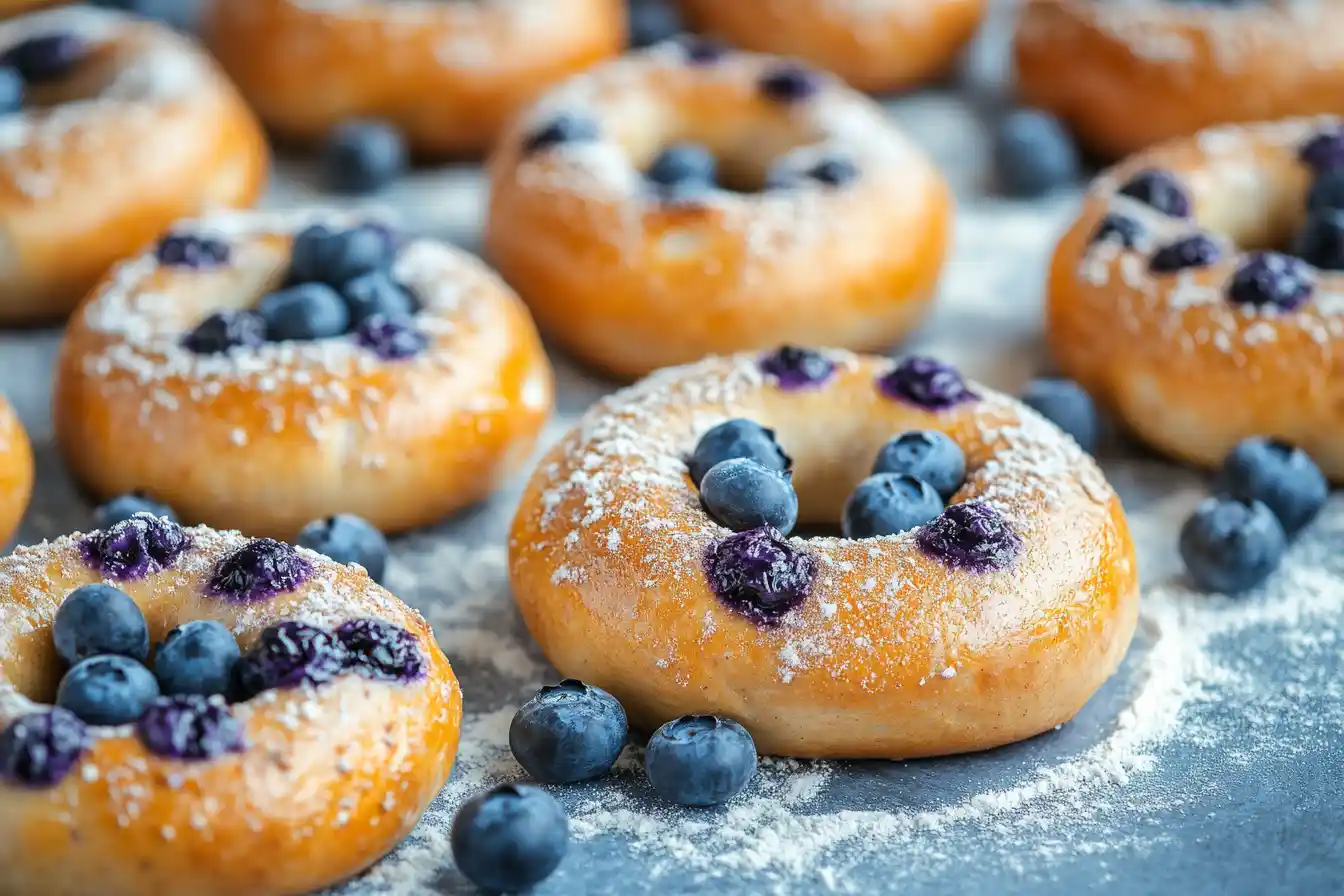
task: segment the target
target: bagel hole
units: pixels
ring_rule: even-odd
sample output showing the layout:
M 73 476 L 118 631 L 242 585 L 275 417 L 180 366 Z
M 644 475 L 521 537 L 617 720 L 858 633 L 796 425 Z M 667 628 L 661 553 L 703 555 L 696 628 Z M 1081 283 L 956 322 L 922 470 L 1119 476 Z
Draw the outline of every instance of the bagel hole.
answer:
M 809 133 L 787 117 L 765 118 L 745 114 L 740 116 L 730 115 L 724 118 L 680 118 L 671 122 L 642 122 L 648 128 L 645 132 L 630 131 L 617 135 L 637 169 L 645 173 L 660 154 L 671 147 L 688 144 L 701 146 L 713 154 L 717 165 L 715 186 L 722 190 L 749 195 L 767 191 L 769 177 L 782 158 L 800 148 L 816 144 L 824 135 Z
M 1196 205 L 1196 220 L 1202 229 L 1227 237 L 1240 251 L 1276 251 L 1292 254 L 1297 235 L 1307 220 L 1307 197 L 1311 180 L 1305 166 L 1295 165 L 1248 164 L 1242 160 L 1211 168 L 1207 182 L 1200 185 Z
M 90 48 L 87 55 L 62 77 L 47 81 L 26 85 L 24 97 L 24 107 L 31 110 L 49 110 L 70 103 L 96 99 L 109 89 L 116 80 L 121 63 L 119 51 L 113 45 L 97 45 Z

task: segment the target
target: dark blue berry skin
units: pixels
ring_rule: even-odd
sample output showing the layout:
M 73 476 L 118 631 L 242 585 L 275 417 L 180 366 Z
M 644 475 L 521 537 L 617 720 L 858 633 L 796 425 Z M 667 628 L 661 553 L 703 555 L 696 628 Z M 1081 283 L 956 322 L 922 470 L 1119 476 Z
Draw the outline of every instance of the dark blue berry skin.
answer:
M 960 446 L 944 433 L 932 430 L 906 432 L 888 441 L 879 451 L 872 469 L 874 475 L 887 473 L 904 474 L 927 482 L 945 502 L 963 486 L 966 473 L 966 457 Z
M 861 172 L 857 164 L 849 158 L 841 156 L 833 156 L 820 161 L 805 171 L 804 176 L 812 180 L 827 186 L 838 187 L 846 186 L 858 180 Z
M 858 485 L 845 504 L 842 522 L 842 531 L 845 538 L 858 539 L 894 535 L 917 528 L 935 519 L 944 510 L 944 504 L 937 491 L 928 483 L 909 475 L 890 473 L 883 473 L 868 477 Z
M 71 712 L 90 725 L 120 725 L 135 722 L 159 695 L 159 687 L 153 675 L 141 663 L 124 656 L 104 655 L 87 659 L 70 669 L 61 681 L 57 692 L 56 705 Z
M 681 195 L 705 191 L 714 188 L 717 171 L 717 159 L 710 150 L 702 145 L 690 143 L 679 143 L 667 147 L 653 160 L 645 174 L 646 178 L 654 185 L 664 191 L 674 195 Z
M 234 667 L 241 655 L 238 643 L 230 630 L 217 621 L 201 619 L 187 622 L 169 632 L 155 652 L 154 671 L 163 695 L 191 694 L 203 696 L 222 695 L 228 693 Z
M 783 63 L 765 74 L 762 78 L 759 85 L 762 95 L 773 101 L 783 103 L 792 103 L 801 102 L 809 99 L 819 92 L 821 85 L 820 77 L 814 72 L 794 63 Z
M 135 601 L 123 591 L 105 584 L 98 583 L 81 586 L 70 593 L 58 609 L 52 627 L 54 645 L 58 656 L 69 667 L 91 657 L 102 655 L 119 655 L 144 663 L 149 653 L 149 632 L 145 617 Z
M 95 528 L 106 529 L 129 519 L 137 513 L 149 513 L 156 517 L 164 517 L 175 522 L 179 521 L 173 510 L 165 504 L 156 502 L 140 493 L 133 492 L 115 498 L 96 508 L 93 513 L 93 521 Z
M 318 552 L 339 563 L 360 565 L 367 571 L 370 577 L 381 584 L 385 573 L 389 550 L 386 538 L 380 530 L 362 518 L 351 514 L 340 514 L 311 522 L 302 529 L 296 540 L 297 545 Z
M 710 468 L 725 460 L 736 458 L 750 458 L 770 470 L 785 472 L 791 468 L 791 460 L 775 441 L 774 433 L 751 420 L 735 418 L 718 425 L 709 430 L 701 437 L 688 461 L 689 472 L 693 482 L 699 487 Z
M 1119 194 L 1124 195 L 1139 201 L 1170 217 L 1181 218 L 1188 218 L 1192 211 L 1192 205 L 1189 195 L 1173 173 L 1159 169 L 1147 169 L 1136 174 L 1118 190 Z
M 90 737 L 86 725 L 71 712 L 58 708 L 52 708 L 16 718 L 0 734 L 0 781 L 28 788 L 41 788 L 55 786 L 71 772 L 90 745 Z
M 591 142 L 597 140 L 600 134 L 598 126 L 593 120 L 570 113 L 563 113 L 537 128 L 524 138 L 522 149 L 524 154 L 529 155 L 544 151 L 564 144 L 580 142 Z
M 375 271 L 360 276 L 346 283 L 340 290 L 348 307 L 352 326 L 356 326 L 363 321 L 375 315 L 382 315 L 390 317 L 411 317 L 418 311 L 418 302 L 409 290 L 396 281 L 385 271 Z
M 24 82 L 18 71 L 11 67 L 0 67 L 0 115 L 16 112 L 23 108 L 25 88 Z
M 1040 110 L 1022 109 L 1010 113 L 1000 122 L 993 144 L 993 156 L 999 191 L 1009 197 L 1023 199 L 1037 198 L 1080 180 L 1082 168 L 1079 153 L 1073 138 L 1058 118 Z
M 1195 269 L 1207 267 L 1218 261 L 1222 254 L 1219 244 L 1212 238 L 1204 234 L 1195 234 L 1165 245 L 1158 249 L 1149 260 L 1149 271 L 1156 274 L 1169 274 L 1188 269 Z
M 255 311 L 231 309 L 213 313 L 184 336 L 182 344 L 188 350 L 196 354 L 206 355 L 219 354 L 237 348 L 256 348 L 267 343 L 267 322 Z
M 1116 213 L 1109 213 L 1101 220 L 1091 236 L 1088 243 L 1114 242 L 1128 249 L 1136 248 L 1145 231 L 1143 225 L 1136 219 Z
M 1245 501 L 1259 501 L 1266 505 L 1278 518 L 1288 537 L 1295 537 L 1314 519 L 1323 507 L 1329 495 L 1328 482 L 1315 462 L 1301 449 L 1276 439 L 1253 436 L 1239 443 L 1226 458 L 1216 478 L 1215 491 Z
M 620 754 L 627 740 L 629 727 L 625 711 L 615 697 L 604 690 L 573 679 L 566 679 L 559 684 L 544 687 L 516 713 L 510 727 L 509 744 L 515 758 L 535 781 L 546 784 L 567 784 L 596 778 L 608 773 Z
M 1286 551 L 1287 537 L 1279 520 L 1265 503 L 1222 496 L 1205 499 L 1183 526 L 1179 538 L 1179 551 L 1194 582 L 1201 590 L 1228 594 L 1238 594 L 1256 587 L 1278 568 Z
M 673 37 L 683 30 L 681 18 L 674 4 L 665 0 L 632 0 L 629 6 L 629 30 L 631 47 L 640 48 L 660 43 Z
M 198 270 L 223 266 L 229 262 L 231 251 L 229 244 L 222 239 L 198 234 L 171 234 L 161 239 L 156 248 L 156 258 L 162 266 L 179 267 Z
M 664 799 L 685 806 L 710 806 L 725 803 L 743 790 L 754 776 L 757 765 L 757 751 L 751 735 L 738 723 L 730 719 L 706 715 L 688 715 L 664 724 L 650 738 L 645 755 L 645 770 L 651 786 Z
M 1071 380 L 1052 378 L 1041 378 L 1030 381 L 1021 397 L 1022 402 L 1039 413 L 1076 440 L 1082 449 L 1090 453 L 1095 452 L 1099 440 L 1100 428 L 1100 417 L 1093 399 L 1081 386 Z
M 513 893 L 525 891 L 549 877 L 560 864 L 568 849 L 569 835 L 567 818 L 558 803 L 545 790 L 525 784 L 504 784 L 477 795 L 463 805 L 454 819 L 450 835 L 451 849 L 459 871 L 475 885 L 488 892 Z
M 354 336 L 357 344 L 372 352 L 384 361 L 401 361 L 417 356 L 429 346 L 429 337 L 416 327 L 412 318 L 404 316 L 391 316 L 376 314 L 362 321 L 355 327 Z
M 1332 168 L 1320 173 L 1312 184 L 1308 194 L 1307 206 L 1309 213 L 1328 209 L 1337 210 L 1344 210 L 1344 168 Z
M 272 341 L 297 341 L 329 338 L 346 333 L 350 326 L 349 310 L 339 294 L 332 287 L 319 283 L 304 283 L 265 295 L 257 305 L 257 312 L 265 322 L 267 336 Z
M 749 458 L 735 458 L 718 463 L 705 474 L 700 486 L 702 505 L 714 520 L 734 532 L 741 532 L 770 525 L 786 537 L 796 525 L 798 512 L 798 498 L 787 474 L 772 470 Z
M 27 83 L 34 84 L 58 80 L 66 76 L 87 57 L 89 48 L 86 42 L 74 34 L 64 33 L 54 33 L 32 37 L 12 47 L 0 55 L 0 67 L 15 68 Z
M 1294 254 L 1319 269 L 1333 271 L 1344 270 L 1344 210 L 1327 209 L 1310 214 L 1304 227 L 1295 241 Z
M 1243 262 L 1234 275 L 1229 286 L 1228 296 L 1233 303 L 1285 311 L 1294 310 L 1309 300 L 1315 288 L 1311 267 L 1299 259 L 1279 252 L 1255 252 Z
M 342 123 L 331 132 L 323 149 L 320 162 L 324 184 L 333 192 L 354 195 L 376 192 L 392 183 L 407 170 L 409 155 L 405 139 L 400 130 L 387 122 L 368 120 L 354 120 Z
M 391 269 L 398 250 L 396 235 L 385 226 L 370 223 L 343 229 L 334 229 L 322 224 L 310 226 L 296 235 L 292 247 L 288 283 L 293 284 L 316 282 L 339 288 L 357 277 L 371 272 Z

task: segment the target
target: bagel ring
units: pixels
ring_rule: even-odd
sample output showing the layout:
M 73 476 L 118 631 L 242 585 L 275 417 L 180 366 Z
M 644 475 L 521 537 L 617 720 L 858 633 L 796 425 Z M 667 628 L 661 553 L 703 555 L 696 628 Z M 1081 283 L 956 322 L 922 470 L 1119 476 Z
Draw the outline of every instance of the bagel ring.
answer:
M 0 18 L 17 15 L 45 6 L 53 5 L 60 0 L 0 0 Z
M 22 425 L 9 402 L 0 393 L 0 546 L 4 546 L 16 531 L 26 509 L 31 495 L 34 478 L 33 457 L 30 444 Z

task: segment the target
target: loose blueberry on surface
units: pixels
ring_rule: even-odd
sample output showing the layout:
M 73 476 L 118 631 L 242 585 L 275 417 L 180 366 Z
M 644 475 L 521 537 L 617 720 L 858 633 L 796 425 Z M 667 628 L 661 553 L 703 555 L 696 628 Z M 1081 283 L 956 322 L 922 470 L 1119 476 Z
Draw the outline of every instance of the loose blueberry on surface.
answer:
M 754 776 L 757 765 L 757 751 L 751 735 L 735 720 L 709 715 L 688 715 L 664 724 L 650 738 L 645 755 L 645 770 L 651 786 L 664 799 L 685 806 L 710 806 L 725 803 L 743 790 Z
M 1099 440 L 1100 417 L 1093 399 L 1079 384 L 1070 380 L 1055 378 L 1037 378 L 1028 384 L 1021 398 L 1022 402 L 1053 423 L 1070 436 L 1087 452 L 1094 453 Z
M 298 554 L 292 546 L 269 538 L 253 539 L 218 562 L 206 585 L 206 595 L 224 598 L 236 602 L 251 602 L 269 599 L 279 594 L 294 590 L 309 579 L 313 573 L 312 564 Z
M 1089 239 L 1090 244 L 1109 242 L 1117 243 L 1125 248 L 1134 249 L 1145 233 L 1143 225 L 1135 219 L 1118 213 L 1109 213 L 1101 220 Z
M 351 514 L 340 514 L 311 522 L 302 529 L 296 540 L 297 545 L 320 553 L 339 563 L 360 565 L 367 571 L 370 577 L 381 584 L 384 576 L 389 550 L 387 541 L 382 532 L 362 518 Z
M 825 355 L 815 350 L 790 346 L 784 346 L 763 357 L 760 362 L 761 372 L 774 378 L 779 388 L 792 391 L 822 385 L 833 377 L 837 368 L 835 362 Z
M 1310 213 L 1327 209 L 1344 210 L 1344 167 L 1336 167 L 1321 172 L 1313 182 L 1308 194 L 1307 208 Z
M 150 638 L 147 621 L 139 607 L 131 597 L 121 590 L 105 584 L 96 583 L 81 586 L 72 591 L 58 608 L 53 620 L 52 635 L 56 653 L 68 667 L 98 655 L 120 655 L 143 663 L 149 655 Z
M 564 144 L 594 142 L 600 137 L 600 131 L 596 122 L 591 119 L 571 113 L 563 113 L 536 128 L 523 139 L 522 150 L 524 154 L 529 155 L 544 151 Z
M 1282 525 L 1268 506 L 1259 501 L 1248 501 L 1226 496 L 1206 498 L 1183 525 L 1179 539 L 1179 551 L 1194 582 L 1201 590 L 1230 594 L 1245 592 L 1262 583 L 1280 564 L 1286 551 L 1287 538 Z
M 245 748 L 244 726 L 223 702 L 196 695 L 179 695 L 160 698 L 149 705 L 137 723 L 137 733 L 140 740 L 150 752 L 158 756 L 181 761 L 209 761 L 229 753 L 240 752 Z
M 1300 160 L 1318 172 L 1337 167 L 1344 166 L 1344 131 L 1338 128 L 1315 134 L 1303 144 L 1299 151 Z
M 878 453 L 871 474 L 904 474 L 922 480 L 932 487 L 943 501 L 947 501 L 964 483 L 966 472 L 966 457 L 960 446 L 944 433 L 932 430 L 905 432 L 884 444 Z
M 79 546 L 84 562 L 107 577 L 122 581 L 139 579 L 172 567 L 191 545 L 191 539 L 183 528 L 171 519 L 139 513 L 106 529 L 93 532 L 84 537 Z
M 405 172 L 408 166 L 409 153 L 405 138 L 400 130 L 389 122 L 370 120 L 354 120 L 341 123 L 330 134 L 322 151 L 320 162 L 324 184 L 334 192 L 352 195 L 372 193 L 389 185 Z
M 1080 180 L 1082 167 L 1077 147 L 1071 135 L 1058 118 L 1041 110 L 1021 109 L 1008 114 L 1000 123 L 993 142 L 993 156 L 998 188 L 1006 196 L 1025 199 L 1041 197 L 1059 188 Z
M 345 671 L 347 659 L 345 648 L 333 633 L 301 622 L 286 621 L 265 629 L 254 644 L 235 665 L 234 692 L 239 699 L 249 699 L 261 693 L 278 688 L 294 688 L 305 684 L 318 685 L 329 682 Z
M 629 7 L 629 24 L 630 46 L 634 48 L 648 47 L 673 37 L 683 30 L 681 18 L 675 6 L 665 0 L 634 0 Z
M 712 590 L 727 607 L 761 625 L 773 625 L 806 600 L 813 586 L 818 563 L 812 555 L 793 546 L 776 530 L 764 528 L 733 534 L 711 544 L 705 558 L 706 574 Z
M 88 56 L 89 45 L 77 35 L 66 33 L 53 33 L 29 38 L 15 45 L 0 55 L 0 67 L 14 68 L 29 85 L 57 80 L 66 76 Z
M 201 619 L 189 621 L 170 631 L 155 651 L 154 672 L 163 695 L 193 694 L 202 696 L 225 695 L 231 686 L 233 669 L 241 655 L 239 646 L 232 632 L 218 621 Z
M 24 101 L 25 85 L 22 77 L 17 70 L 11 67 L 0 67 L 0 115 L 17 112 L 22 109 Z
M 914 356 L 902 360 L 890 371 L 879 379 L 878 388 L 889 397 L 904 401 L 930 411 L 946 410 L 962 403 L 976 400 L 978 396 L 970 390 L 961 375 L 955 368 L 928 357 Z
M 86 726 L 71 712 L 57 707 L 16 718 L 0 734 L 0 780 L 19 786 L 33 788 L 51 787 L 59 783 L 74 769 L 92 741 Z
M 336 630 L 336 637 L 345 650 L 345 669 L 373 680 L 406 683 L 424 678 L 426 662 L 418 642 L 412 633 L 395 624 L 379 619 L 365 618 L 345 622 Z
M 330 286 L 320 283 L 303 283 L 265 295 L 256 305 L 256 312 L 265 323 L 266 333 L 270 341 L 311 340 L 334 337 L 346 333 L 350 325 L 349 309 L 338 292 Z
M 694 65 L 708 65 L 716 63 L 725 58 L 730 51 L 726 44 L 716 40 L 697 36 L 688 36 L 680 39 L 681 45 L 687 62 Z
M 1231 280 L 1228 295 L 1233 303 L 1274 308 L 1284 311 L 1293 310 L 1305 303 L 1312 295 L 1314 285 L 1311 267 L 1300 259 L 1277 252 L 1257 252 L 1249 256 L 1240 266 Z
M 559 684 L 544 687 L 515 713 L 509 732 L 509 745 L 515 758 L 534 780 L 547 784 L 566 784 L 592 779 L 608 773 L 622 751 L 628 736 L 628 721 L 625 711 L 615 697 L 604 690 L 573 679 L 566 679 Z
M 162 266 L 202 269 L 218 267 L 228 264 L 231 254 L 230 245 L 220 238 L 197 234 L 169 234 L 161 239 L 154 252 L 158 261 Z
M 787 536 L 797 522 L 798 498 L 787 474 L 769 469 L 749 458 L 736 458 L 723 461 L 711 468 L 703 478 L 700 488 L 702 505 L 715 521 L 737 533 L 769 525 Z
M 792 462 L 775 440 L 774 431 L 763 427 L 751 420 L 735 418 L 711 428 L 701 437 L 687 463 L 692 480 L 698 488 L 709 469 L 725 460 L 736 458 L 750 458 L 768 469 L 786 473 L 791 467 Z
M 265 320 L 254 311 L 229 309 L 211 314 L 183 337 L 183 347 L 194 353 L 204 355 L 223 353 L 235 348 L 258 348 L 267 342 L 267 325 Z
M 820 77 L 811 70 L 794 63 L 784 63 L 765 73 L 760 80 L 759 87 L 763 96 L 772 101 L 784 103 L 793 103 L 807 100 L 819 92 L 821 85 Z
M 1215 490 L 1245 502 L 1260 501 L 1275 514 L 1289 538 L 1296 535 L 1314 519 L 1323 507 L 1329 495 L 1329 484 L 1319 468 L 1306 452 L 1281 440 L 1264 437 L 1253 437 L 1240 442 L 1225 459 L 1216 479 Z
M 567 818 L 558 803 L 543 789 L 523 784 L 504 784 L 476 796 L 464 803 L 454 819 L 450 836 L 451 849 L 458 869 L 471 882 L 486 891 L 512 893 L 527 890 L 549 877 L 560 864 L 568 849 L 569 835 Z
M 1303 229 L 1298 235 L 1294 248 L 1294 254 L 1321 270 L 1338 271 L 1344 270 L 1344 210 L 1327 209 L 1310 214 Z
M 140 492 L 132 492 L 117 497 L 97 507 L 93 512 L 93 522 L 96 529 L 106 529 L 123 522 L 140 513 L 147 513 L 155 517 L 164 517 L 173 522 L 178 522 L 175 512 L 168 506 L 155 501 Z
M 954 569 L 980 573 L 1005 569 L 1013 564 L 1023 551 L 1022 540 L 1012 529 L 1008 521 L 993 507 L 982 502 L 965 502 L 950 506 L 936 519 L 921 528 L 916 535 L 917 542 L 924 552 Z
M 1192 211 L 1192 204 L 1189 196 L 1175 175 L 1171 172 L 1159 169 L 1147 169 L 1136 174 L 1119 189 L 1118 193 L 1137 200 L 1170 217 L 1179 218 L 1189 217 Z
M 1218 261 L 1222 255 L 1221 247 L 1213 238 L 1204 234 L 1194 234 L 1163 246 L 1154 253 L 1149 262 L 1149 271 L 1156 274 L 1167 274 L 1189 269 L 1195 269 L 1207 267 Z
M 384 361 L 397 361 L 415 357 L 429 346 L 429 337 L 416 327 L 412 319 L 404 316 L 386 316 L 378 313 L 360 322 L 354 333 L 355 341 L 359 346 L 372 352 Z
M 319 224 L 308 227 L 295 236 L 292 247 L 288 283 L 293 284 L 321 282 L 338 289 L 357 277 L 374 271 L 389 270 L 395 260 L 398 249 L 398 241 L 395 233 L 384 224 L 366 223 L 351 228 L 335 229 Z
M 61 681 L 56 695 L 56 705 L 71 712 L 88 724 L 113 726 L 132 723 L 138 719 L 153 700 L 159 696 L 159 687 L 153 675 L 140 663 L 125 656 L 105 655 L 87 659 L 70 669 Z
M 945 506 L 937 491 L 928 483 L 913 476 L 896 473 L 880 473 L 864 479 L 846 501 L 843 512 L 842 531 L 845 538 L 858 539 L 895 535 L 923 526 L 938 516 Z
M 706 191 L 714 187 L 717 173 L 718 160 L 706 146 L 692 143 L 678 143 L 667 147 L 654 158 L 645 173 L 645 177 L 664 192 L 674 195 L 684 195 Z
M 395 280 L 385 271 L 375 271 L 360 276 L 346 283 L 341 289 L 341 293 L 348 307 L 352 325 L 356 325 L 375 315 L 394 317 L 411 317 L 418 311 L 418 302 L 411 292 Z

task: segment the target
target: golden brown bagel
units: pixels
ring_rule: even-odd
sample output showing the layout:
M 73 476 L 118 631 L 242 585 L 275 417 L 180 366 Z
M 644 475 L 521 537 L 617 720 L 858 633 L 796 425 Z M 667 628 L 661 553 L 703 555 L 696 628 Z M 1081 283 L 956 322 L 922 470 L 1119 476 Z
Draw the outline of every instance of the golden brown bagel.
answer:
M 43 764 L 16 743 L 48 719 L 61 670 L 50 633 L 53 617 L 70 590 L 105 579 L 105 572 L 91 568 L 81 550 L 89 537 L 77 535 L 18 550 L 0 562 L 0 733 L 0 894 L 7 896 L 124 896 L 176 892 L 215 896 L 300 894 L 323 888 L 358 873 L 386 853 L 408 833 L 447 778 L 456 752 L 462 707 L 460 689 L 426 622 L 356 567 L 345 567 L 309 551 L 293 551 L 312 577 L 274 597 L 247 601 L 208 594 L 211 578 L 248 540 L 240 535 L 197 528 L 184 530 L 190 546 L 163 569 L 156 564 L 142 579 L 113 579 L 144 610 L 155 643 L 175 626 L 192 619 L 215 619 L 232 628 L 246 652 L 273 623 L 296 620 L 331 632 L 346 621 L 373 618 L 403 629 L 402 655 L 418 657 L 419 673 L 410 680 L 385 680 L 345 668 L 334 677 L 325 662 L 340 651 L 329 639 L 310 668 L 324 668 L 316 683 L 281 686 L 222 710 L 237 722 L 222 721 L 243 739 L 216 738 L 233 748 L 185 759 L 166 751 L 139 726 L 87 727 L 63 710 L 54 711 L 65 746 Z M 119 525 L 167 527 L 182 533 L 174 524 L 144 516 Z
M 1189 135 L 1214 124 L 1278 119 L 1293 116 L 1344 113 L 1344 3 L 1291 0 L 1246 4 L 1184 3 L 1150 0 L 1105 3 L 1094 0 L 1029 0 L 1021 14 L 1015 44 L 1018 91 L 1022 101 L 1051 111 L 1065 119 L 1083 144 L 1103 157 L 1115 159 L 1168 139 Z
M 222 236 L 233 249 L 228 265 L 198 270 L 162 266 L 152 251 L 117 267 L 71 320 L 58 362 L 54 414 L 58 442 L 76 478 L 101 498 L 141 489 L 173 507 L 184 519 L 289 539 L 307 522 L 338 512 L 358 513 L 385 531 L 398 531 L 433 522 L 484 497 L 526 461 L 552 403 L 552 373 L 526 309 L 493 273 L 473 257 L 438 241 L 412 240 L 400 249 L 392 272 L 422 303 L 413 321 L 428 343 L 415 357 L 386 361 L 348 336 L 308 342 L 272 342 L 213 355 L 197 355 L 181 345 L 184 334 L 215 311 L 248 308 L 285 278 L 294 233 L 313 222 L 341 220 L 308 212 L 295 215 L 233 214 L 178 224 L 174 232 Z
M 1315 134 L 1338 131 L 1336 119 L 1222 127 L 1151 149 L 1108 171 L 1091 186 L 1079 217 L 1059 243 L 1051 267 L 1047 319 L 1048 341 L 1063 372 L 1079 381 L 1148 443 L 1181 459 L 1203 465 L 1219 464 L 1238 441 L 1253 435 L 1275 436 L 1305 449 L 1333 481 L 1344 482 L 1344 385 L 1337 360 L 1344 352 L 1344 275 L 1290 262 L 1314 290 L 1296 308 L 1265 301 L 1258 305 L 1232 299 L 1237 272 L 1260 255 L 1255 250 L 1287 245 L 1303 220 L 1311 170 L 1298 153 Z M 1193 216 L 1167 215 L 1120 192 L 1140 171 L 1169 171 L 1193 212 Z M 1207 265 L 1170 273 L 1150 270 L 1157 249 L 1201 233 L 1211 234 L 1219 256 Z M 1117 236 L 1095 238 L 1108 214 L 1131 221 L 1139 236 L 1128 245 Z
M 33 485 L 34 471 L 31 447 L 21 423 L 8 401 L 0 393 L 0 546 L 5 545 L 16 530 L 27 507 Z
M 933 296 L 950 235 L 952 207 L 946 182 L 923 154 L 893 126 L 880 106 L 833 79 L 771 56 L 724 52 L 695 41 L 668 43 L 595 69 L 560 86 L 511 127 L 490 162 L 491 195 L 483 242 L 490 259 L 530 306 L 541 327 L 581 360 L 625 378 L 713 354 L 814 340 L 856 349 L 885 348 L 916 326 Z M 703 144 L 718 154 L 723 175 L 751 189 L 782 181 L 782 185 L 748 194 L 713 188 L 678 198 L 656 189 L 640 174 L 665 147 L 685 140 Z M 564 143 L 543 144 L 559 121 L 588 132 Z M 836 166 L 847 166 L 842 184 L 823 182 Z
M 53 5 L 62 0 L 0 0 L 0 17 L 12 16 L 32 10 L 40 7 Z
M 799 57 L 838 75 L 860 90 L 882 92 L 910 88 L 941 74 L 952 66 L 958 52 L 975 32 L 984 13 L 985 0 L 765 0 L 749 3 L 718 0 L 679 0 L 683 14 L 693 26 L 747 49 Z
M 763 753 L 799 756 L 904 758 L 979 750 L 1029 737 L 1070 719 L 1120 662 L 1136 625 L 1138 598 L 1134 551 L 1121 505 L 1094 462 L 1058 429 L 1013 400 L 962 380 L 954 371 L 923 358 L 902 362 L 831 351 L 835 369 L 824 382 L 800 389 L 763 373 L 756 355 L 713 359 L 663 371 L 601 402 L 545 457 L 524 494 L 510 539 L 510 583 L 529 629 L 557 670 L 608 689 L 620 699 L 634 723 L 650 728 L 686 713 L 723 713 L 745 724 Z M 861 540 L 826 538 L 762 541 L 764 530 L 733 536 L 704 512 L 684 462 L 705 429 L 739 415 L 774 429 L 784 450 L 793 455 L 801 523 L 834 523 L 883 442 L 907 430 L 936 428 L 956 440 L 966 452 L 969 476 L 941 518 L 903 535 Z M 743 576 L 769 568 L 775 594 L 749 588 L 721 599 L 707 572 L 734 546 L 758 551 Z M 891 396 L 901 391 L 933 398 L 924 407 Z M 961 536 L 961 553 L 942 550 Z
M 139 250 L 175 220 L 214 207 L 250 206 L 262 187 L 268 163 L 266 145 L 259 126 L 236 92 L 202 50 L 163 25 L 102 9 L 79 7 L 41 12 L 0 23 L 0 52 L 28 38 L 64 32 L 80 36 L 92 49 L 66 78 L 29 88 L 36 107 L 0 119 L 0 326 L 66 316 L 113 262 Z
M 398 124 L 417 153 L 432 155 L 478 153 L 488 148 L 511 115 L 552 83 L 620 51 L 624 41 L 625 15 L 623 0 L 485 0 L 437 2 L 411 0 L 211 0 L 203 20 L 208 42 L 270 128 L 282 137 L 303 141 L 319 140 L 344 119 L 372 116 Z

